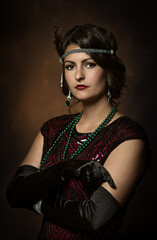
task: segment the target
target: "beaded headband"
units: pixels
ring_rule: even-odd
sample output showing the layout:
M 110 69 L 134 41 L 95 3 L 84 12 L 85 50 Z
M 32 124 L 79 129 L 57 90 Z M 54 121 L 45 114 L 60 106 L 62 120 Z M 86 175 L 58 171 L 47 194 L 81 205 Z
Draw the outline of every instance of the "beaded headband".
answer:
M 103 49 L 97 49 L 87 48 L 83 48 L 81 49 L 75 49 L 68 51 L 61 56 L 60 61 L 63 62 L 63 59 L 70 54 L 75 53 L 83 53 L 81 52 L 90 53 L 103 53 L 111 55 L 113 55 L 114 52 L 113 49 L 109 50 Z

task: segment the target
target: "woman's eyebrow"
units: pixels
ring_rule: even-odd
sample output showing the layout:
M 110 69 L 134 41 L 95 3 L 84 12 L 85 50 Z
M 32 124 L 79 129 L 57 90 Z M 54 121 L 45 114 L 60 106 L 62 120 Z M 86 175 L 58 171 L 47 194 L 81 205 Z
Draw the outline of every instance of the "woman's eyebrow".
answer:
M 75 62 L 70 60 L 66 60 L 66 61 L 63 62 L 66 63 L 70 63 L 75 64 Z M 88 58 L 81 61 L 83 63 L 87 61 L 88 60 L 92 60 L 92 58 Z

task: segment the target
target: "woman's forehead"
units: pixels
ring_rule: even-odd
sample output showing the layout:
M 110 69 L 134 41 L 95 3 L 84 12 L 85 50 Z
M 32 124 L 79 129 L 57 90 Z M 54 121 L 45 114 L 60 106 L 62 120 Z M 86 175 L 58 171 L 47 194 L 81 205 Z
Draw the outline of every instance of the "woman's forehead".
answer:
M 65 50 L 65 53 L 71 50 L 76 49 L 80 49 L 80 48 L 77 44 L 73 44 L 73 43 L 69 45 L 68 45 Z

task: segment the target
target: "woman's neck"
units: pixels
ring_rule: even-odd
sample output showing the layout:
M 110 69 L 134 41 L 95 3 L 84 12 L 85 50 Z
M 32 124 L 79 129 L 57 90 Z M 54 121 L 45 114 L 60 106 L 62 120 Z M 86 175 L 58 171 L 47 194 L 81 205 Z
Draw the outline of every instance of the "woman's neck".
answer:
M 83 115 L 82 116 L 78 123 L 76 124 L 76 128 L 78 132 L 85 132 L 85 133 L 89 132 L 93 132 L 101 123 L 107 116 L 111 110 L 112 108 L 111 104 L 109 104 L 107 99 L 106 98 L 104 99 L 99 100 L 101 101 L 96 101 L 92 103 L 83 103 L 84 109 Z
M 98 103 L 92 104 L 84 104 L 84 110 L 82 118 L 84 118 L 89 121 L 93 119 L 94 121 L 96 120 L 100 121 L 98 120 L 104 119 L 111 110 L 112 107 L 108 102 L 104 101 L 103 104 L 96 104 Z

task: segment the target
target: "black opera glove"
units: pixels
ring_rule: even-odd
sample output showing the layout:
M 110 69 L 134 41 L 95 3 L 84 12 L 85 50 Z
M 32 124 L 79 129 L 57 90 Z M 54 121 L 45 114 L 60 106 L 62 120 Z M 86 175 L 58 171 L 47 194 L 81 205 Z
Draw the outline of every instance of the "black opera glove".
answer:
M 57 190 L 60 183 L 62 181 L 61 178 L 62 171 L 68 166 L 72 164 L 73 164 L 73 162 L 77 163 L 77 161 L 80 162 L 80 160 L 65 160 L 40 172 L 39 173 L 37 168 L 31 165 L 24 165 L 19 167 L 7 186 L 6 192 L 6 196 L 9 203 L 11 207 L 23 208 L 27 208 L 32 210 L 34 204 L 41 200 L 44 196 L 49 194 L 50 192 L 55 194 L 56 195 Z
M 91 196 L 88 200 L 77 201 L 71 200 L 60 200 L 60 202 L 56 202 L 51 199 L 43 199 L 41 206 L 41 212 L 52 222 L 60 225 L 65 227 L 69 227 L 77 230 L 92 231 L 98 230 L 101 227 L 110 220 L 120 207 L 120 205 L 116 199 L 104 188 L 101 185 Z
M 95 161 L 89 161 L 84 163 L 84 161 L 80 161 L 80 163 L 75 163 L 72 164 L 63 171 L 63 175 L 62 178 L 64 179 L 68 179 L 69 177 L 70 176 L 78 178 L 82 183 L 84 188 L 88 190 L 91 193 L 95 191 L 103 182 L 108 182 L 108 183 L 112 188 L 116 188 L 116 186 L 110 174 L 99 162 Z

